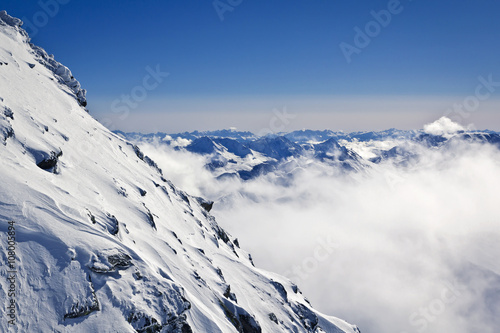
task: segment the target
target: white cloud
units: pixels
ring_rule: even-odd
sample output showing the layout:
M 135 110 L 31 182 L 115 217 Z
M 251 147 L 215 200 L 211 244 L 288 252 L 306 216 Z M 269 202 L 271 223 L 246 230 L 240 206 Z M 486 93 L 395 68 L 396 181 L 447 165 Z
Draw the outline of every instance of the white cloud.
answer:
M 191 142 L 191 140 L 185 138 L 179 137 L 175 139 L 174 139 L 169 135 L 168 134 L 161 140 L 168 143 L 173 147 L 184 147 L 188 146 Z
M 465 129 L 463 126 L 450 120 L 449 118 L 445 117 L 441 117 L 441 118 L 432 123 L 428 124 L 424 126 L 424 132 L 428 134 L 435 135 L 440 135 L 445 137 L 449 137 L 456 133 L 460 131 L 464 131 Z
M 213 213 L 221 225 L 240 240 L 240 245 L 252 253 L 257 266 L 287 275 L 294 280 L 319 310 L 345 319 L 358 325 L 364 333 L 452 332 L 456 333 L 481 332 L 494 333 L 500 325 L 500 264 L 497 259 L 500 255 L 500 212 L 497 195 L 500 184 L 500 151 L 490 146 L 458 144 L 445 151 L 425 151 L 418 163 L 406 169 L 395 168 L 390 165 L 375 166 L 369 173 L 350 177 L 342 177 L 311 165 L 298 174 L 291 186 L 281 186 L 273 174 L 245 183 L 233 180 L 218 182 L 203 167 L 205 160 L 199 156 L 152 145 L 140 147 L 158 162 L 172 181 L 189 192 L 216 200 Z M 425 130 L 451 133 L 459 128 L 448 120 L 441 119 Z M 328 248 L 328 242 L 335 242 L 335 247 Z

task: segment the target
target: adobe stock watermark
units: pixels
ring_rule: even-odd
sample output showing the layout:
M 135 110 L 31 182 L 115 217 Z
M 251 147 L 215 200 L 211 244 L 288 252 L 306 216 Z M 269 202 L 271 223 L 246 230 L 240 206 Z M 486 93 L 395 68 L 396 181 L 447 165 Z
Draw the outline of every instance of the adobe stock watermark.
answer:
M 243 0 L 214 0 L 212 4 L 221 22 L 224 21 L 224 16 L 226 12 L 233 12 L 235 8 L 242 4 Z
M 146 74 L 143 78 L 141 84 L 138 85 L 132 88 L 128 94 L 124 94 L 112 101 L 110 108 L 112 113 L 118 115 L 118 119 L 123 121 L 128 118 L 132 109 L 136 109 L 147 97 L 149 92 L 153 91 L 160 86 L 170 74 L 167 72 L 162 72 L 158 63 L 154 69 L 150 66 L 145 67 Z M 79 142 L 79 149 L 82 153 L 91 155 L 95 148 L 95 144 L 88 140 Z M 111 131 L 117 130 L 115 121 L 109 117 L 106 117 L 100 120 L 101 124 Z
M 294 265 L 291 269 L 284 272 L 283 275 L 287 277 L 292 281 L 297 284 L 309 278 L 318 268 L 320 263 L 324 262 L 339 248 L 339 244 L 330 237 L 332 236 L 327 236 L 325 237 L 321 237 L 317 239 L 317 244 L 313 251 L 312 255 L 304 258 L 299 265 Z
M 444 284 L 445 288 L 443 288 L 439 296 L 434 299 L 424 306 L 419 308 L 418 310 L 410 314 L 408 321 L 410 325 L 414 328 L 413 332 L 421 333 L 426 331 L 433 323 L 437 321 L 442 314 L 446 311 L 448 307 L 459 299 L 466 290 L 467 289 L 457 284 L 458 283 L 445 282 Z M 407 330 L 400 333 L 410 333 Z
M 123 94 L 118 98 L 112 101 L 110 109 L 112 113 L 118 115 L 118 119 L 123 121 L 123 120 L 127 119 L 130 114 L 131 110 L 136 109 L 140 104 L 142 102 L 147 99 L 149 93 L 159 87 L 170 74 L 167 72 L 162 72 L 158 63 L 155 68 L 148 66 L 144 69 L 147 73 L 143 78 L 141 84 L 132 88 L 128 94 Z M 111 131 L 116 130 L 114 122 L 109 118 L 105 118 L 100 122 Z
M 7 293 L 7 300 L 6 315 L 9 327 L 12 327 L 16 325 L 17 316 L 16 309 L 16 286 L 17 282 L 16 251 L 16 230 L 14 221 L 9 221 L 7 230 L 7 261 L 6 265 L 7 283 L 8 288 Z
M 397 173 L 394 171 L 386 171 L 383 176 L 390 190 L 393 191 L 397 189 L 399 184 L 403 184 L 406 180 L 407 182 L 407 176 L 399 172 Z
M 489 74 L 487 78 L 480 76 L 477 78 L 479 82 L 475 89 L 474 94 L 469 96 L 465 97 L 462 103 L 456 103 L 450 108 L 445 112 L 444 116 L 448 117 L 452 121 L 460 123 L 464 123 L 466 119 L 470 117 L 472 113 L 476 112 L 480 108 L 481 103 L 489 99 L 496 91 L 500 86 L 500 81 L 494 81 L 493 74 Z
M 257 134 L 257 136 L 266 136 L 272 134 L 277 134 L 284 131 L 291 122 L 294 119 L 298 116 L 296 114 L 288 113 L 285 105 L 282 110 L 274 109 L 272 111 L 273 115 L 269 121 L 268 127 L 261 129 Z
M 32 16 L 31 20 L 25 16 L 20 19 L 23 21 L 23 28 L 27 31 L 31 38 L 35 37 L 38 33 L 40 29 L 44 27 L 49 23 L 50 19 L 55 17 L 59 12 L 62 5 L 68 4 L 72 0 L 41 0 L 37 2 L 41 9 Z
M 342 42 L 338 45 L 348 64 L 352 63 L 352 56 L 355 54 L 359 55 L 362 51 L 364 49 L 369 46 L 372 40 L 378 36 L 382 32 L 382 28 L 387 28 L 392 21 L 393 17 L 403 12 L 404 8 L 400 0 L 389 0 L 387 7 L 388 8 L 377 11 L 372 10 L 370 14 L 373 19 L 369 21 L 364 25 L 363 29 L 357 26 L 356 25 L 353 29 L 355 33 L 352 44 L 346 42 Z

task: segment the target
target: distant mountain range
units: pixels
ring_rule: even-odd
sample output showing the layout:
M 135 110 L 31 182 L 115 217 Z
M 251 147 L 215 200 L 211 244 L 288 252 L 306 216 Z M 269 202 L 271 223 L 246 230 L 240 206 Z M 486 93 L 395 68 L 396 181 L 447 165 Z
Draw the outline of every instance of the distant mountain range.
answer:
M 162 133 L 143 134 L 139 133 L 126 133 L 119 131 L 115 133 L 139 145 L 143 143 L 157 143 L 166 145 L 181 151 L 186 151 L 206 157 L 206 167 L 218 178 L 236 177 L 246 181 L 268 173 L 289 174 L 298 170 L 305 164 L 314 163 L 329 167 L 339 173 L 352 172 L 362 172 L 373 165 L 388 162 L 400 166 L 407 166 L 418 159 L 421 149 L 439 149 L 458 142 L 490 144 L 500 147 L 500 133 L 492 131 L 458 131 L 454 133 L 438 135 L 428 133 L 423 130 L 406 130 L 390 129 L 383 131 L 355 132 L 349 133 L 329 131 L 303 130 L 260 137 L 250 132 L 241 132 L 230 130 L 224 130 L 200 132 L 198 131 L 172 134 Z M 291 168 L 291 163 L 296 166 Z
M 253 333 L 268 332 L 351 333 L 360 332 L 357 327 L 314 310 L 297 286 L 287 278 L 256 268 L 250 255 L 241 248 L 238 241 L 219 226 L 211 214 L 212 202 L 188 194 L 174 186 L 160 168 L 135 145 L 111 132 L 89 115 L 86 109 L 85 92 L 68 69 L 30 41 L 28 34 L 21 28 L 22 21 L 0 11 L 0 241 L 2 249 L 0 296 L 4 303 L 0 308 L 0 332 L 140 332 L 187 333 L 196 332 Z M 232 150 L 231 156 L 248 156 L 249 148 L 234 139 L 243 140 L 243 136 L 218 140 L 201 135 L 197 138 L 193 135 L 188 142 L 191 150 L 205 155 Z M 292 149 L 285 144 L 275 157 Z

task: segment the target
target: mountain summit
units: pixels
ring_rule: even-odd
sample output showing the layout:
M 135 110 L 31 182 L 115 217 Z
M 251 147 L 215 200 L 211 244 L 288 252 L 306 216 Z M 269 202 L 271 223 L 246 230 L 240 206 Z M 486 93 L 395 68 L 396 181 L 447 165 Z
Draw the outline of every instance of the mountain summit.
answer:
M 5 332 L 14 327 L 20 332 L 336 332 L 360 332 L 357 328 L 339 319 L 323 315 L 314 310 L 296 286 L 286 278 L 254 267 L 251 256 L 239 247 L 239 243 L 219 226 L 209 212 L 211 203 L 181 191 L 165 178 L 158 166 L 135 146 L 109 131 L 89 115 L 86 109 L 85 92 L 69 70 L 40 48 L 30 43 L 21 21 L 2 11 L 0 16 L 0 242 L 4 248 L 15 237 L 11 252 L 2 251 L 0 297 L 13 307 L 1 307 L 0 330 Z

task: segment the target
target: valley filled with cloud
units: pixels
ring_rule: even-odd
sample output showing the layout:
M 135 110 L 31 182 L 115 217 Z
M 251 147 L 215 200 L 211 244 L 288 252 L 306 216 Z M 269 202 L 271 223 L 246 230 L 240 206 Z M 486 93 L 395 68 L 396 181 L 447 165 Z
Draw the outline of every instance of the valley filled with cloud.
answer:
M 200 195 L 214 201 L 213 214 L 230 233 L 238 235 L 241 246 L 250 252 L 258 266 L 283 274 L 296 283 L 310 298 L 311 303 L 323 312 L 336 314 L 358 325 L 365 332 L 493 332 L 491 328 L 500 326 L 500 320 L 495 316 L 500 306 L 500 265 L 497 259 L 500 254 L 498 219 L 500 214 L 497 197 L 500 186 L 500 151 L 497 144 L 482 140 L 477 132 L 467 132 L 462 126 L 444 118 L 425 126 L 423 130 L 398 137 L 369 140 L 339 140 L 351 151 L 357 152 L 356 168 L 344 170 L 330 160 L 320 160 L 307 154 L 285 158 L 275 169 L 245 180 L 240 177 L 215 177 L 217 171 L 206 166 L 218 153 L 201 154 L 184 149 L 189 141 L 178 138 L 168 144 L 160 137 L 138 142 L 142 150 L 153 158 L 175 184 L 193 195 Z M 242 168 L 249 159 L 236 162 Z

